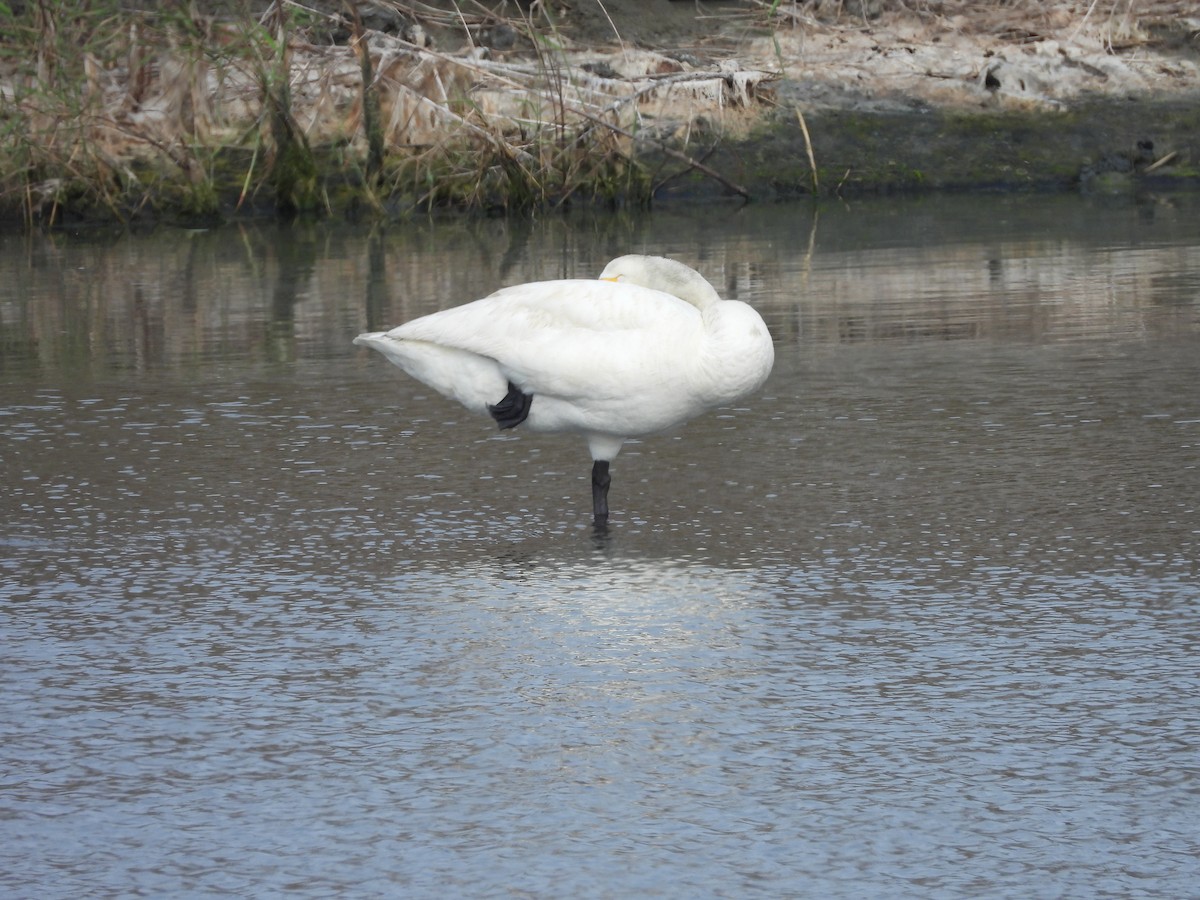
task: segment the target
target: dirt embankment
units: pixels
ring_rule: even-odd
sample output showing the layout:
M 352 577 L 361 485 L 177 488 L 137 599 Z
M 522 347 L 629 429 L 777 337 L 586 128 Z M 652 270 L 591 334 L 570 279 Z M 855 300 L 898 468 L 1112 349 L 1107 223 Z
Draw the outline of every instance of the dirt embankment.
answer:
M 715 109 L 690 110 L 681 97 L 674 112 L 688 121 L 694 150 L 731 181 L 760 197 L 827 191 L 1066 188 L 1122 190 L 1144 185 L 1200 187 L 1200 7 L 1181 2 L 913 2 L 854 0 L 796 3 L 685 3 L 612 0 L 600 16 L 591 3 L 563 10 L 562 29 L 594 45 L 621 39 L 624 51 L 650 49 L 696 67 L 743 76 L 750 90 L 727 90 Z M 684 179 L 692 190 L 705 191 L 704 174 L 693 171 Z
M 27 46 L 0 62 L 0 90 L 6 101 L 0 150 L 2 204 L 32 224 L 79 210 L 212 218 L 271 208 L 386 214 L 433 206 L 511 209 L 591 201 L 643 203 L 678 196 L 740 195 L 752 198 L 900 190 L 1182 187 L 1200 184 L 1200 12 L 1191 1 L 1137 0 L 971 2 L 919 0 L 556 0 L 360 2 L 356 23 L 341 3 L 232 4 L 213 1 L 198 15 L 147 10 L 113 17 L 55 15 L 48 5 L 11 4 L 11 33 Z

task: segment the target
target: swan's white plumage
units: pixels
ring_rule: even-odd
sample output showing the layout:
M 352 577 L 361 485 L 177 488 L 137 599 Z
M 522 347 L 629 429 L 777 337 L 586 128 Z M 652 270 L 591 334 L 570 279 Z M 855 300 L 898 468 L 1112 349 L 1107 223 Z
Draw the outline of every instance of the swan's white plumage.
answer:
M 626 256 L 609 263 L 599 280 L 559 280 L 506 287 L 485 298 L 410 321 L 389 331 L 360 334 L 354 343 L 375 348 L 410 375 L 471 410 L 486 413 L 506 396 L 510 383 L 532 399 L 524 426 L 536 431 L 573 431 L 585 435 L 594 460 L 612 460 L 625 438 L 651 434 L 679 424 L 705 410 L 734 401 L 760 387 L 773 367 L 773 343 L 759 314 L 746 304 L 723 300 L 702 276 L 682 263 L 658 257 Z

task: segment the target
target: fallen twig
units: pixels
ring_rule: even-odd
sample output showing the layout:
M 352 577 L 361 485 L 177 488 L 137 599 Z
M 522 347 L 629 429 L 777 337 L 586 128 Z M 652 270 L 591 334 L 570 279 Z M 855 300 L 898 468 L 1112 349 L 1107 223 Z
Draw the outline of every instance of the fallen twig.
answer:
M 800 109 L 796 107 L 796 112 L 799 124 L 803 135 L 806 151 L 810 165 L 812 177 L 814 195 L 819 194 L 819 182 L 816 162 L 811 140 L 804 116 Z

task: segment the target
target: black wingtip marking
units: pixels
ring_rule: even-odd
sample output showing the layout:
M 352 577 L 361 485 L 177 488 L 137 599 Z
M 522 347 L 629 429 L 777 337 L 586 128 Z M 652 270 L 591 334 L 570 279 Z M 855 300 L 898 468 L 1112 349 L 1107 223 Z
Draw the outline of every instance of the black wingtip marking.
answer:
M 501 429 L 511 429 L 525 421 L 528 416 L 534 396 L 522 392 L 509 381 L 508 392 L 502 400 L 496 404 L 488 406 L 488 411 Z

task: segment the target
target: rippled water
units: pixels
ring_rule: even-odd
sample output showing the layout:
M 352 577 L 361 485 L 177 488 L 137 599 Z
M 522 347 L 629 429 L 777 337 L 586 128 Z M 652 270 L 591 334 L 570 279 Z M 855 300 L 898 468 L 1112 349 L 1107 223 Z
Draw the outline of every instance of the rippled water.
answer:
M 384 233 L 319 227 L 0 243 L 1 687 L 0 892 L 13 896 L 199 895 L 624 897 L 629 896 L 1193 897 L 1200 879 L 1200 515 L 1200 203 L 1186 196 L 1165 201 L 991 200 L 867 204 L 850 208 L 768 207 L 542 224 L 448 223 Z M 348 343 L 355 333 L 528 279 L 590 273 L 628 249 L 675 253 L 763 312 L 777 340 L 777 367 L 762 394 L 668 435 L 627 446 L 613 466 L 613 522 L 605 534 L 591 529 L 587 451 L 573 439 L 498 433 Z

